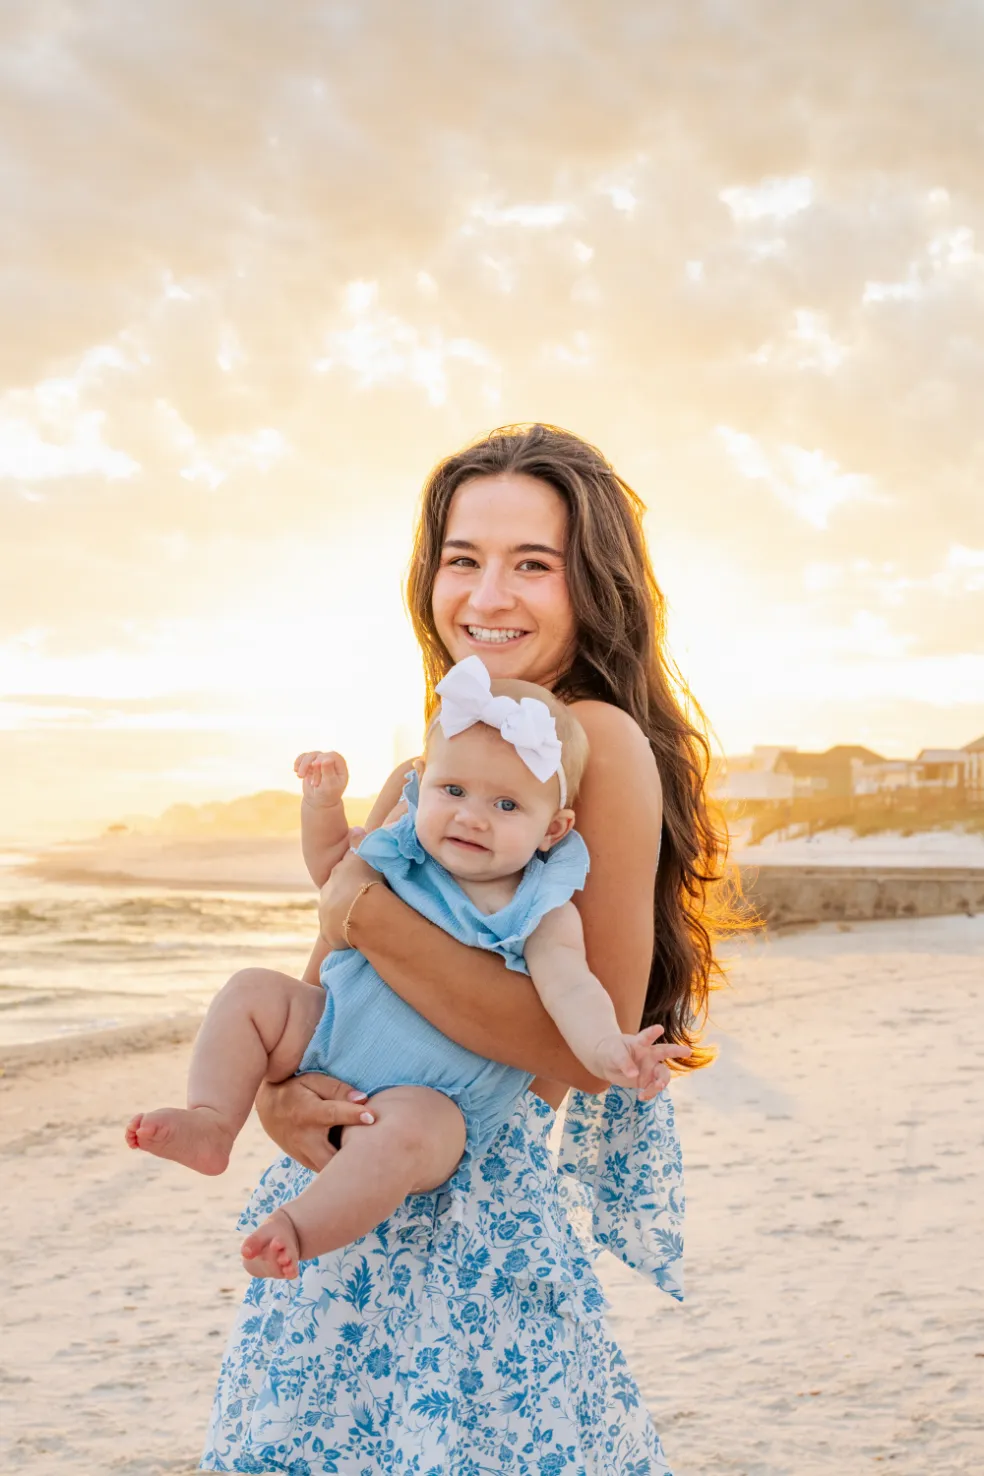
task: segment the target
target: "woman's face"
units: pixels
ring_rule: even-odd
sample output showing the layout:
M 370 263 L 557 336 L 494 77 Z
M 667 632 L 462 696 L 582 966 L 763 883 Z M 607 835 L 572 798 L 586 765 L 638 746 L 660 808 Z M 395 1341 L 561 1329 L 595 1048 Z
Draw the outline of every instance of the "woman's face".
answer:
M 568 517 L 565 501 L 549 484 L 525 474 L 473 477 L 460 486 L 452 499 L 431 604 L 437 632 L 454 662 L 478 653 L 493 679 L 523 679 L 551 688 L 571 659 L 577 630 L 567 584 L 565 555 Z

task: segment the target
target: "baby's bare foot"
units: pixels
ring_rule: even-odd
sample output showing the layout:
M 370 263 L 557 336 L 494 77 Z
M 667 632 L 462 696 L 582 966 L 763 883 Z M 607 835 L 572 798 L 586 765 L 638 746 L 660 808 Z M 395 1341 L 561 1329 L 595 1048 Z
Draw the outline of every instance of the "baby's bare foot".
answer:
M 242 1246 L 241 1251 L 244 1267 L 252 1276 L 279 1279 L 294 1279 L 298 1274 L 298 1262 L 300 1258 L 300 1246 L 295 1227 L 286 1212 L 278 1209 L 255 1231 L 247 1237 Z
M 203 1174 L 220 1175 L 228 1166 L 233 1136 L 211 1108 L 199 1107 L 192 1109 L 161 1109 L 136 1115 L 127 1126 L 125 1134 L 128 1147 L 142 1149 L 157 1156 L 179 1162 Z

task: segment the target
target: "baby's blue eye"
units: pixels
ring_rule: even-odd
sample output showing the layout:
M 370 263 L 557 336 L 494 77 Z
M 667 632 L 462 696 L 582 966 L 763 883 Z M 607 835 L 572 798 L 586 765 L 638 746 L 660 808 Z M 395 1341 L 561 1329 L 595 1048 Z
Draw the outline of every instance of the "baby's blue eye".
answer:
M 507 812 L 515 811 L 518 807 L 516 803 L 510 799 L 501 799 L 496 802 L 497 806 Z
M 462 787 L 452 784 L 444 786 L 446 793 L 455 798 L 463 797 L 464 791 Z

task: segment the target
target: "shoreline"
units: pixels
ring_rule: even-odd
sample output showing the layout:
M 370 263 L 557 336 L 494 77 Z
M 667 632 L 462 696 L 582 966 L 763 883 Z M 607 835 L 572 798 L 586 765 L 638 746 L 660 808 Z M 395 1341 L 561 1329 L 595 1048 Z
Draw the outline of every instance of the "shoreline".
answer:
M 115 887 L 123 889 L 148 888 L 173 891 L 238 892 L 261 893 L 304 893 L 313 897 L 316 893 L 312 883 L 299 880 L 231 878 L 221 879 L 158 875 L 63 866 L 42 861 L 11 869 L 18 875 L 61 885 Z
M 187 1012 L 171 1016 L 152 1016 L 144 1022 L 94 1030 L 82 1029 L 32 1041 L 0 1046 L 0 1076 L 11 1078 L 40 1067 L 65 1066 L 84 1061 L 158 1051 L 173 1046 L 185 1045 L 194 1040 L 204 1014 L 203 1010 L 198 1013 Z
M 261 838 L 229 838 L 192 842 L 165 842 L 152 838 L 134 838 L 81 844 L 75 843 L 22 855 L 23 860 L 6 868 L 14 880 L 64 885 L 115 888 L 152 888 L 178 891 L 304 893 L 316 894 L 303 862 L 299 842 L 293 839 Z

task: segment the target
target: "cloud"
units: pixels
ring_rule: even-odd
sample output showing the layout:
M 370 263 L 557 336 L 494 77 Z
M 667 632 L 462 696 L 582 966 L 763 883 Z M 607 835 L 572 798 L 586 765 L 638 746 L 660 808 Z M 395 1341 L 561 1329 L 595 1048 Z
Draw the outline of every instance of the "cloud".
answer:
M 140 470 L 139 464 L 125 453 L 106 444 L 104 437 L 105 411 L 82 407 L 82 397 L 87 387 L 108 367 L 117 370 L 126 366 L 118 351 L 97 348 L 83 356 L 74 375 L 46 378 L 29 389 L 10 389 L 0 399 L 0 480 L 16 481 L 29 500 L 41 500 L 36 484 L 59 479 L 98 476 L 110 481 L 130 478 Z
M 38 5 L 16 0 L 0 14 L 0 163 L 7 232 L 0 292 L 0 536 L 11 576 L 0 582 L 0 639 L 41 629 L 46 652 L 118 654 L 163 650 L 174 621 L 246 620 L 254 589 L 275 588 L 286 629 L 347 612 L 317 563 L 398 581 L 416 490 L 437 456 L 495 422 L 542 417 L 572 426 L 599 444 L 648 500 L 656 566 L 668 583 L 708 590 L 716 568 L 728 565 L 749 626 L 791 602 L 832 647 L 865 611 L 885 626 L 880 662 L 962 656 L 979 613 L 976 567 L 950 563 L 952 548 L 984 548 L 984 428 L 978 407 L 984 364 L 984 187 L 977 141 L 984 12 L 968 0 L 832 0 L 821 8 L 769 0 L 478 5 L 398 2 L 257 6 L 145 0 L 139 18 L 120 0 Z M 688 546 L 685 570 L 660 568 L 661 549 Z M 848 570 L 824 588 L 808 570 Z
M 778 446 L 771 457 L 754 438 L 723 424 L 716 429 L 731 459 L 744 478 L 765 483 L 781 504 L 789 508 L 811 526 L 822 531 L 828 527 L 831 516 L 840 505 L 872 497 L 869 479 L 853 474 L 846 474 L 819 451 L 788 445 Z

